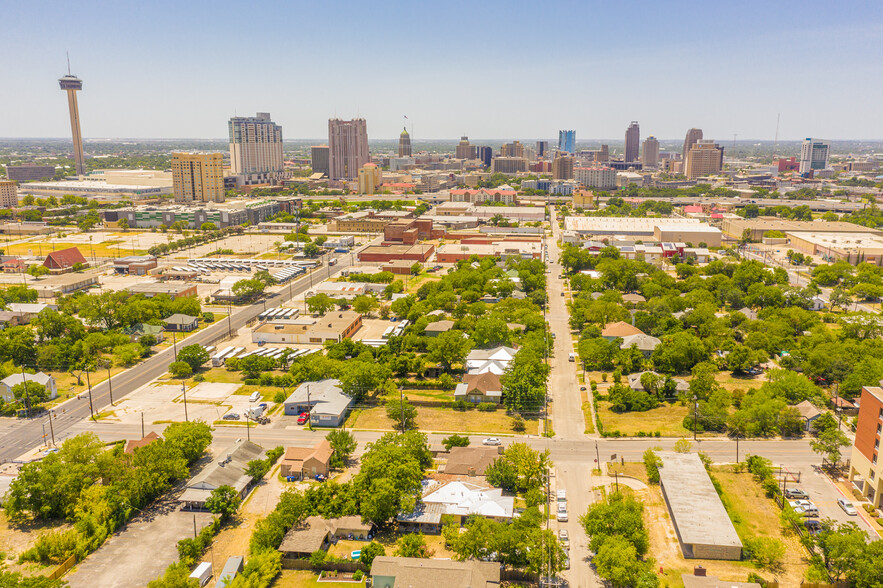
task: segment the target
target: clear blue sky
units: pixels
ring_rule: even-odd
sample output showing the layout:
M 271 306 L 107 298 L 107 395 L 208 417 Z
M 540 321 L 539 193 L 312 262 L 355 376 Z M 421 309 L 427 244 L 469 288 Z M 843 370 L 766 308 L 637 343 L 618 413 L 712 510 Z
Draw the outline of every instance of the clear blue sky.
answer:
M 228 117 L 269 110 L 287 139 L 326 137 L 328 117 L 366 117 L 370 138 L 395 138 L 406 114 L 418 139 L 449 139 L 464 133 L 475 139 L 557 138 L 558 128 L 574 128 L 578 139 L 621 138 L 630 120 L 640 121 L 642 137 L 678 138 L 691 126 L 704 128 L 706 138 L 772 139 L 781 112 L 780 138 L 883 139 L 883 13 L 879 0 L 839 2 L 808 0 L 798 2 L 740 1 L 494 1 L 306 2 L 152 1 L 5 1 L 0 20 L 0 54 L 4 55 L 0 93 L 0 137 L 69 137 L 66 101 L 55 80 L 66 72 L 65 49 L 71 52 L 72 73 L 85 80 L 79 103 L 85 137 L 223 138 Z

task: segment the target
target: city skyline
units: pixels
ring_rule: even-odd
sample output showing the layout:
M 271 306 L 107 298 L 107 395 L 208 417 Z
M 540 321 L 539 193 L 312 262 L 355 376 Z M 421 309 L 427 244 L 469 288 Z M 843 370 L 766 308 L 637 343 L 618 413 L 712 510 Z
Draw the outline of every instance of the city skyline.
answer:
M 392 1 L 378 8 L 345 1 L 334 5 L 265 3 L 259 7 L 278 20 L 294 17 L 314 23 L 295 37 L 273 29 L 217 59 L 217 34 L 236 5 L 222 1 L 213 12 L 164 2 L 144 6 L 59 4 L 51 11 L 23 2 L 6 10 L 7 33 L 0 37 L 0 47 L 16 57 L 3 72 L 14 92 L 0 93 L 0 109 L 9 114 L 0 131 L 4 137 L 64 137 L 67 121 L 54 83 L 66 71 L 65 50 L 70 50 L 72 70 L 88 81 L 80 106 L 86 138 L 223 138 L 229 117 L 268 110 L 290 138 L 317 138 L 329 118 L 366 118 L 374 138 L 396 139 L 402 115 L 408 115 L 412 140 L 469 137 L 553 137 L 557 129 L 575 129 L 579 137 L 616 137 L 634 119 L 650 134 L 664 139 L 682 136 L 688 127 L 702 128 L 707 136 L 727 143 L 733 137 L 772 141 L 780 114 L 779 140 L 793 140 L 817 135 L 832 140 L 883 139 L 883 114 L 875 106 L 883 89 L 877 75 L 841 76 L 839 83 L 815 83 L 852 60 L 870 74 L 883 68 L 883 56 L 867 49 L 883 42 L 883 17 L 870 1 L 840 6 L 808 1 L 799 9 L 750 1 L 736 6 L 703 5 L 703 10 L 683 10 L 647 3 L 620 19 L 623 9 L 600 3 L 554 3 L 539 14 L 525 3 L 500 12 L 498 2 L 418 7 Z M 528 37 L 511 47 L 511 61 L 492 66 L 478 56 L 495 47 L 490 30 L 524 30 L 538 36 L 575 30 L 589 17 L 603 25 L 580 49 L 551 59 L 549 53 L 535 50 Z M 506 80 L 546 79 L 555 86 L 555 107 L 548 107 L 548 84 L 518 84 L 518 100 L 474 100 L 475 93 L 497 96 Z M 358 55 L 394 64 L 383 66 L 407 82 L 393 94 Z M 392 54 L 395 45 L 376 44 L 367 33 L 393 24 L 411 50 Z M 41 43 L 34 45 L 33 30 L 24 23 L 41 21 Z M 318 50 L 309 61 L 297 58 L 310 46 Z M 661 67 L 646 68 L 648 52 Z M 228 73 L 232 68 L 244 76 L 233 83 Z M 179 60 L 185 37 L 188 60 Z M 633 40 L 625 46 L 620 42 L 626 31 Z M 309 75 L 309 91 L 298 81 Z M 201 61 L 199 76 L 189 66 Z M 272 87 L 256 81 L 273 77 Z M 652 97 L 639 89 L 653 87 Z M 158 89 L 144 92 L 145 82 Z

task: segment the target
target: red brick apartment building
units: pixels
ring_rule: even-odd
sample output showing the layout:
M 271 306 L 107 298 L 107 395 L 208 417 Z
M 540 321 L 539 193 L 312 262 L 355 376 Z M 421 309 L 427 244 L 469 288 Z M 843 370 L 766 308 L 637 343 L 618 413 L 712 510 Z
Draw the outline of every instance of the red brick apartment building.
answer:
M 883 387 L 863 387 L 854 444 L 852 450 L 849 476 L 849 480 L 854 483 L 875 507 L 881 507 L 881 491 L 883 487 L 881 480 L 881 467 L 883 461 L 879 460 L 880 441 L 883 430 Z

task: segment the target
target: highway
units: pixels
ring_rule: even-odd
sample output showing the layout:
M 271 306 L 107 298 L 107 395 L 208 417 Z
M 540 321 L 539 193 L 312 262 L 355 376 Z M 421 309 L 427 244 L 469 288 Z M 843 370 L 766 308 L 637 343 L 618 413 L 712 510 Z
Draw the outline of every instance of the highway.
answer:
M 353 254 L 346 254 L 337 258 L 339 263 L 334 266 L 324 265 L 280 288 L 278 292 L 261 302 L 235 310 L 229 317 L 187 337 L 182 344 L 214 344 L 230 332 L 234 334 L 243 326 L 267 308 L 274 308 L 308 290 L 337 271 L 349 266 L 354 258 Z M 173 347 L 161 351 L 133 367 L 113 377 L 109 386 L 107 380 L 94 386 L 91 393 L 93 409 L 96 414 L 110 406 L 110 389 L 115 401 L 145 385 L 165 373 L 174 358 Z M 28 419 L 0 418 L 0 462 L 14 460 L 41 444 L 44 434 L 50 435 L 49 417 L 45 415 Z M 88 429 L 99 429 L 98 424 L 90 421 L 89 395 L 83 392 L 79 399 L 73 398 L 53 408 L 52 428 L 57 442 L 68 436 L 69 429 L 82 427 L 81 422 L 87 424 Z

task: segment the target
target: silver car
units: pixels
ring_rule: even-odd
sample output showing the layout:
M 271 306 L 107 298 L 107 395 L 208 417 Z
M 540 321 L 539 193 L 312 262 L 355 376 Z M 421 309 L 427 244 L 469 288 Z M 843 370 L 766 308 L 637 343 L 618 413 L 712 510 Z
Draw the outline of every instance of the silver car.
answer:
M 847 515 L 854 516 L 858 515 L 857 511 L 851 502 L 843 498 L 839 498 L 837 502 L 840 507 Z

